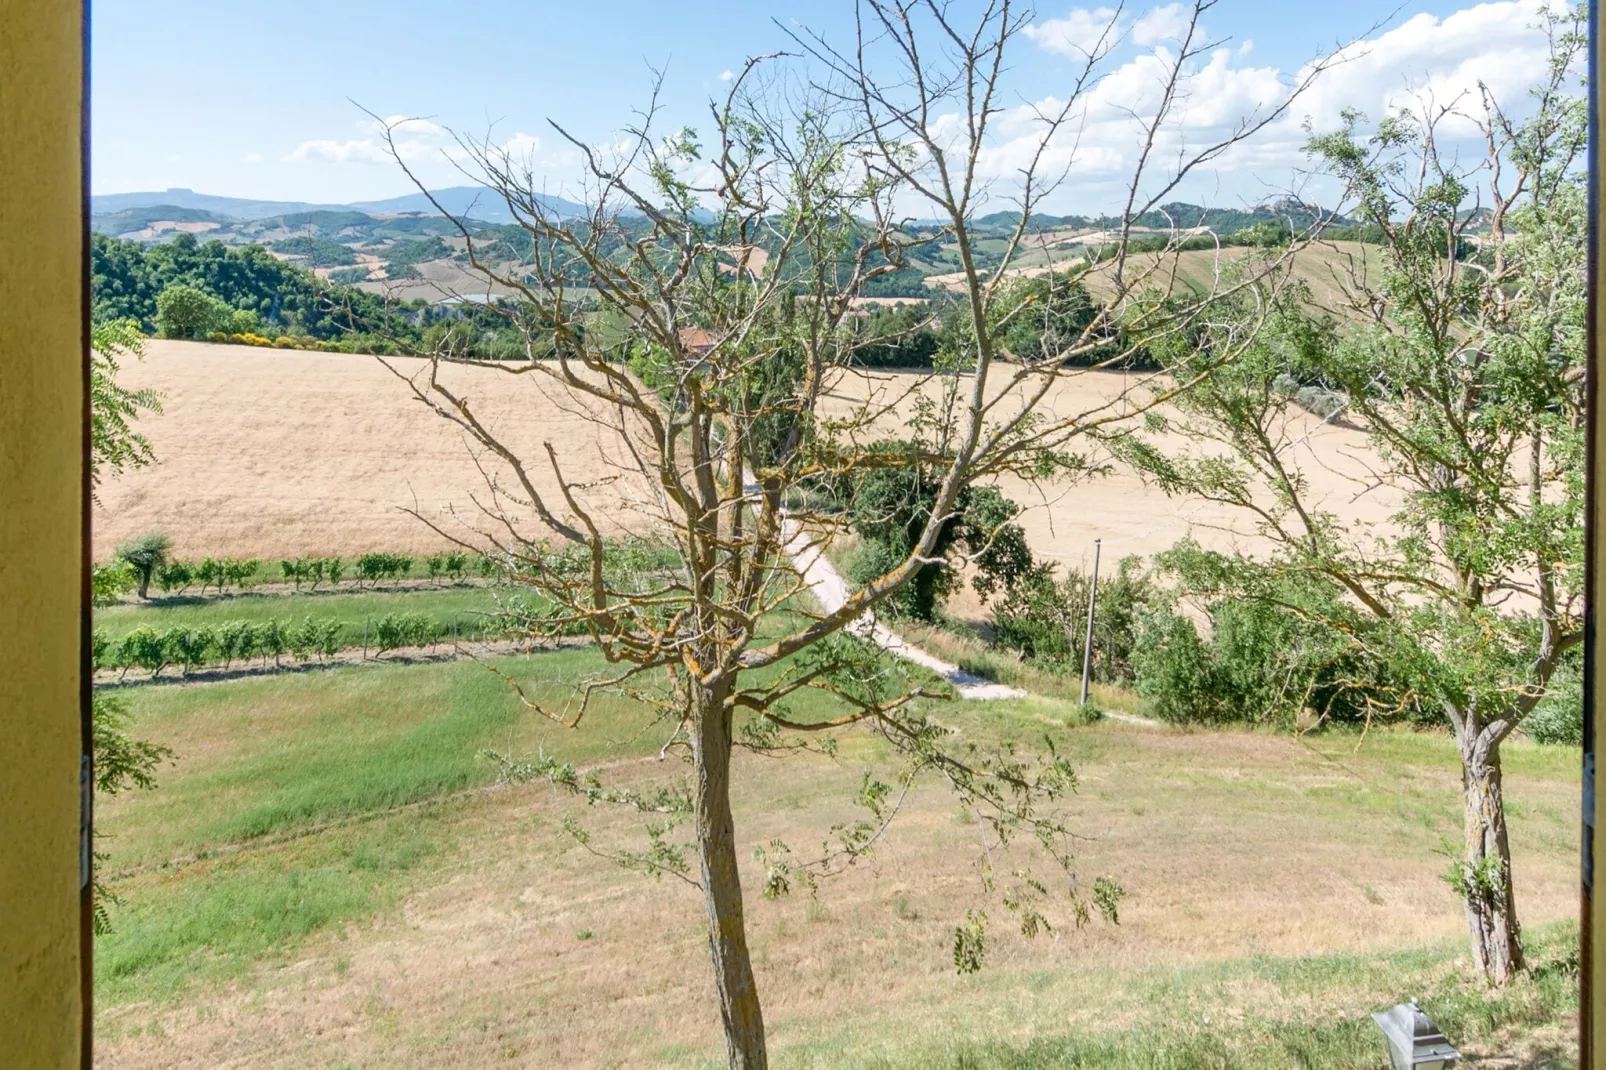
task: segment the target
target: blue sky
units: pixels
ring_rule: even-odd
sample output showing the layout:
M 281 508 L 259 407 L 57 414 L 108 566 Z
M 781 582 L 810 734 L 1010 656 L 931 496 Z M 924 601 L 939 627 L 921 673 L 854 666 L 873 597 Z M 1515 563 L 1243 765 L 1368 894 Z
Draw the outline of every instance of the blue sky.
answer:
M 401 172 L 375 152 L 374 131 L 358 104 L 384 116 L 425 116 L 436 125 L 414 127 L 407 141 L 424 177 L 437 186 L 462 182 L 441 154 L 448 142 L 437 126 L 512 138 L 557 188 L 573 179 L 575 165 L 545 122 L 554 117 L 585 138 L 604 139 L 647 99 L 649 63 L 667 66 L 663 100 L 666 127 L 701 121 L 725 71 L 788 42 L 772 19 L 807 25 L 838 41 L 852 36 L 852 0 L 778 4 L 725 2 L 435 3 L 279 0 L 198 3 L 175 0 L 97 0 L 93 9 L 93 189 L 97 194 L 182 186 L 223 195 L 332 202 L 379 198 L 412 191 Z M 1520 49 L 1512 41 L 1532 19 L 1532 3 L 1481 4 L 1412 0 L 1396 11 L 1396 1 L 1296 2 L 1224 0 L 1204 20 L 1212 37 L 1232 39 L 1198 85 L 1199 108 L 1248 99 L 1271 78 L 1287 79 L 1314 55 L 1389 19 L 1366 61 L 1350 65 L 1303 108 L 1324 126 L 1345 103 L 1375 112 L 1400 88 L 1504 76 L 1509 94 L 1535 61 L 1531 40 Z M 1033 32 L 1015 41 L 1010 82 L 1013 105 L 1052 97 L 1066 84 L 1077 25 L 1109 16 L 1109 10 L 1049 0 L 1036 9 Z M 1217 200 L 1254 200 L 1279 184 L 1298 166 L 1297 131 L 1290 126 L 1256 153 L 1200 178 L 1198 191 Z M 1169 9 L 1138 4 L 1122 17 L 1129 38 L 1111 61 L 1111 88 L 1137 83 Z M 1104 206 L 1112 191 L 1110 179 L 1096 168 L 1061 194 L 1061 211 Z M 1112 161 L 1128 135 L 1112 123 L 1105 128 Z

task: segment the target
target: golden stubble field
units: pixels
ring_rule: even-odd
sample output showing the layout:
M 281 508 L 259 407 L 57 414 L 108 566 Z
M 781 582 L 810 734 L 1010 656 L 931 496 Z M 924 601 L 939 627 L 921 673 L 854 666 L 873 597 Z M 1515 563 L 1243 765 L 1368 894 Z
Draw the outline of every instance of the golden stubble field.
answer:
M 515 489 L 510 469 L 470 440 L 466 431 L 433 413 L 377 358 L 152 339 L 142 361 L 126 360 L 121 378 L 125 385 L 159 390 L 165 412 L 138 423 L 155 448 L 158 464 L 108 480 L 100 488 L 94 526 L 94 557 L 105 561 L 121 539 L 157 528 L 170 533 L 178 556 L 223 555 L 260 558 L 385 550 L 413 552 L 443 548 L 449 541 L 403 510 L 414 507 L 449 531 L 473 535 L 463 524 L 488 524 L 474 502 L 490 502 L 487 477 Z M 549 440 L 558 451 L 567 481 L 599 484 L 579 493 L 609 534 L 649 525 L 635 508 L 647 504 L 641 488 L 627 476 L 621 441 L 599 418 L 605 416 L 541 377 L 487 369 L 448 367 L 445 378 L 451 389 L 468 398 L 478 418 L 522 458 L 542 495 L 557 496 L 558 485 L 542 446 Z M 421 359 L 384 358 L 407 375 L 425 370 Z M 502 503 L 511 515 L 531 517 L 514 496 Z
M 140 421 L 159 463 L 104 482 L 95 515 L 94 554 L 104 561 L 122 538 L 154 528 L 170 532 L 179 556 L 220 555 L 267 558 L 384 549 L 413 552 L 442 548 L 447 541 L 404 510 L 413 507 L 455 532 L 462 521 L 484 524 L 474 500 L 487 501 L 487 474 L 510 486 L 510 470 L 472 443 L 465 431 L 433 414 L 375 357 L 152 340 L 142 361 L 125 362 L 123 381 L 161 392 L 165 412 Z M 542 446 L 551 441 L 568 480 L 592 485 L 580 495 L 610 532 L 652 528 L 652 496 L 628 471 L 629 451 L 603 415 L 543 376 L 449 367 L 449 384 L 470 399 L 475 412 L 522 458 L 542 494 L 556 498 L 557 483 Z M 1085 567 L 1095 538 L 1103 538 L 1105 560 L 1163 550 L 1190 533 L 1210 546 L 1257 545 L 1243 515 L 1203 501 L 1170 498 L 1118 464 L 1105 475 L 1074 484 L 1033 485 L 1005 477 L 1003 489 L 1026 509 L 1022 523 L 1038 556 Z M 1289 456 L 1307 473 L 1313 503 L 1357 523 L 1382 524 L 1396 507 L 1393 497 L 1367 484 L 1369 453 L 1360 430 L 1321 422 L 1295 406 L 1288 407 Z M 878 413 L 873 434 L 902 434 L 917 390 L 935 396 L 940 386 L 928 372 L 841 372 L 832 384 L 822 410 L 841 418 L 867 403 Z M 1146 394 L 1148 381 L 1135 374 L 1100 372 L 1071 376 L 1053 385 L 1040 410 L 1052 420 Z M 409 373 L 423 369 L 422 361 L 387 357 L 391 365 Z M 1025 388 L 1017 387 L 998 409 L 1001 416 L 1017 406 Z M 509 500 L 509 512 L 527 517 L 530 511 Z

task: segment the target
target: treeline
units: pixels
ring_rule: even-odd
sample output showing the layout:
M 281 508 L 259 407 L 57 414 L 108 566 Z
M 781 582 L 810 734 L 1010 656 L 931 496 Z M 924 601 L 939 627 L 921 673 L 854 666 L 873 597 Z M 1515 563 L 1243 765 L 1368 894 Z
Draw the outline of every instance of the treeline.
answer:
M 151 246 L 94 234 L 91 242 L 93 316 L 96 322 L 132 321 L 142 333 L 182 339 L 229 341 L 286 348 L 373 353 L 425 351 L 447 344 L 460 355 L 489 358 L 514 356 L 523 351 L 523 338 L 507 311 L 470 304 L 445 307 L 421 301 L 400 302 L 320 278 L 305 267 L 276 258 L 261 246 L 228 247 L 216 240 L 201 243 L 188 234 Z M 291 238 L 280 244 L 298 255 L 325 247 L 317 239 Z M 442 242 L 434 237 L 404 245 L 403 253 L 424 256 Z
M 382 298 L 353 288 L 332 286 L 303 267 L 280 260 L 258 245 L 231 248 L 216 240 L 203 243 L 188 233 L 152 246 L 95 234 L 91 240 L 93 317 L 98 321 L 134 320 L 146 334 L 158 333 L 159 300 L 164 292 L 176 287 L 198 292 L 223 305 L 225 316 L 244 314 L 232 323 L 189 319 L 175 321 L 172 326 L 209 333 L 233 326 L 251 325 L 326 341 L 344 338 L 379 325 L 404 332 L 412 327 L 411 317 L 400 313 L 418 310 L 388 308 Z
M 1155 365 L 1144 350 L 1131 344 L 1117 327 L 1089 332 L 1099 313 L 1099 304 L 1081 281 L 1059 273 L 1012 279 L 1008 298 L 996 304 L 1001 321 L 993 325 L 993 339 L 1008 360 L 1050 360 L 1058 355 L 1065 366 L 1092 366 L 1126 354 L 1121 366 L 1144 369 Z M 872 308 L 858 324 L 850 363 L 873 368 L 948 368 L 962 371 L 974 364 L 975 333 L 968 305 L 943 294 L 923 304 Z
M 1336 582 L 1317 576 L 1278 580 L 1279 587 L 1255 602 L 1214 593 L 1221 558 L 1186 539 L 1145 567 L 1140 557 L 1128 557 L 1098 580 L 1091 667 L 1094 680 L 1134 688 L 1153 715 L 1172 723 L 1214 725 L 1243 722 L 1281 727 L 1366 723 L 1394 718 L 1425 727 L 1438 727 L 1443 716 L 1431 706 L 1399 706 L 1399 689 L 1363 651 L 1369 629 Z M 991 607 L 990 643 L 1039 668 L 1073 676 L 1081 672 L 1091 582 L 1086 573 L 1035 563 L 1017 575 Z M 1524 722 L 1524 731 L 1538 742 L 1578 744 L 1582 739 L 1581 656 L 1574 653 L 1537 709 Z

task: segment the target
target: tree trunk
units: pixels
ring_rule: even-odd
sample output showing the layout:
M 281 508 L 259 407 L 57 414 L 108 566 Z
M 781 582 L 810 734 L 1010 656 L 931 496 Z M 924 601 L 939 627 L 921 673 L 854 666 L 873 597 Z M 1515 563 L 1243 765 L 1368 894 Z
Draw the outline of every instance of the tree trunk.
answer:
M 138 574 L 138 597 L 142 600 L 148 600 L 148 591 L 151 580 L 151 572 L 142 570 Z
M 694 750 L 697 784 L 695 820 L 710 949 L 726 1040 L 729 1066 L 735 1070 L 764 1070 L 767 1066 L 764 1025 L 747 946 L 729 791 L 729 777 L 732 743 L 732 713 L 726 705 L 723 689 L 707 690 L 693 681 Z
M 1467 920 L 1475 961 L 1490 985 L 1505 985 L 1524 965 L 1520 931 L 1515 906 L 1498 748 L 1479 748 L 1475 737 L 1462 744 L 1465 851 L 1460 871 Z

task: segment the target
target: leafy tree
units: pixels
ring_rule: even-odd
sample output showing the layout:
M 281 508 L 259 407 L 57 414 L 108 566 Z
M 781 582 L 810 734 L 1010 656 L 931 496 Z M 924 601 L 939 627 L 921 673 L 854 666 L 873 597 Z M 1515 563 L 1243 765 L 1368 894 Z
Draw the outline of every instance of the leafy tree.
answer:
M 985 598 L 1012 587 L 1032 569 L 1033 561 L 1022 530 L 1014 521 L 1020 508 L 992 486 L 975 486 L 961 493 L 957 511 L 944 523 L 924 565 L 901 591 L 888 600 L 887 607 L 900 615 L 923 621 L 935 620 L 944 599 L 951 594 L 966 559 L 974 565 L 973 587 Z M 857 479 L 848 510 L 849 523 L 865 542 L 850 571 L 854 582 L 871 583 L 912 552 L 937 503 L 942 471 L 933 465 L 910 464 L 872 468 Z M 919 455 L 916 442 L 893 442 L 875 447 L 891 456 L 903 453 Z
M 198 288 L 183 284 L 173 284 L 163 289 L 156 300 L 156 329 L 162 337 L 193 340 L 204 339 L 228 326 L 232 311 L 226 303 Z
M 1544 700 L 1567 657 L 1582 641 L 1586 203 L 1584 187 L 1585 105 L 1571 90 L 1586 46 L 1583 8 L 1546 14 L 1552 60 L 1533 96 L 1533 118 L 1517 123 L 1488 90 L 1457 118 L 1477 125 L 1490 154 L 1482 161 L 1440 151 L 1437 127 L 1455 112 L 1393 113 L 1364 139 L 1352 113 L 1341 131 L 1312 139 L 1311 149 L 1346 185 L 1356 219 L 1382 234 L 1376 273 L 1354 273 L 1345 299 L 1365 323 L 1307 354 L 1342 392 L 1376 450 L 1365 493 L 1391 493 L 1400 504 L 1388 527 L 1372 528 L 1348 520 L 1311 496 L 1286 405 L 1272 384 L 1289 369 L 1276 346 L 1265 343 L 1182 398 L 1175 429 L 1212 444 L 1212 453 L 1169 457 L 1146 445 L 1128 450 L 1163 486 L 1241 507 L 1275 549 L 1266 557 L 1193 554 L 1184 575 L 1196 589 L 1307 615 L 1374 666 L 1368 701 L 1377 715 L 1434 710 L 1453 728 L 1463 764 L 1464 842 L 1448 880 L 1463 900 L 1475 962 L 1490 984 L 1505 984 L 1524 966 L 1503 803 L 1501 745 Z M 1314 581 L 1342 587 L 1343 601 L 1323 613 L 1292 604 L 1282 592 Z M 1304 315 L 1286 293 L 1261 295 L 1300 331 Z M 1469 257 L 1468 229 L 1486 218 L 1487 233 Z
M 167 560 L 171 551 L 172 540 L 165 532 L 153 531 L 129 539 L 116 548 L 115 557 L 126 564 L 133 570 L 138 582 L 138 594 L 141 599 L 148 598 L 149 586 Z

